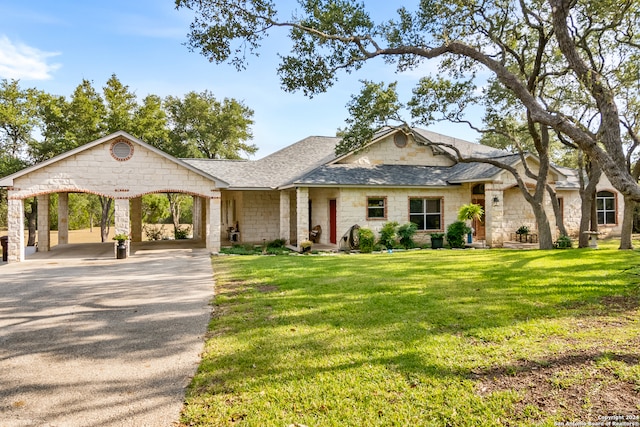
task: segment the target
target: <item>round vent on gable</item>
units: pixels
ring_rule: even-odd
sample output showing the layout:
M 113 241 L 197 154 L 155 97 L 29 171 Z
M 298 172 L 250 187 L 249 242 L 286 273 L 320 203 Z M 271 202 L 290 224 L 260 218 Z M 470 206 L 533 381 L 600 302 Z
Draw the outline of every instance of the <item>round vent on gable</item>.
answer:
M 129 160 L 132 156 L 134 151 L 134 147 L 129 141 L 123 140 L 115 140 L 111 145 L 111 154 L 113 158 L 119 161 L 124 161 Z
M 399 132 L 394 135 L 394 141 L 395 145 L 399 148 L 404 148 L 407 144 L 407 137 L 404 133 L 400 132 Z

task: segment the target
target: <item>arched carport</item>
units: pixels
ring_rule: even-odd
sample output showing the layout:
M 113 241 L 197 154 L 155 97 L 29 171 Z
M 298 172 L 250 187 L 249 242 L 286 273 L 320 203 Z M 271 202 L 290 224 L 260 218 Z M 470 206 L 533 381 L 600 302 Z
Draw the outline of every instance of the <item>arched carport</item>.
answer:
M 109 197 L 114 199 L 116 234 L 128 234 L 133 241 L 140 241 L 142 236 L 141 211 L 141 196 L 152 193 L 185 193 L 194 196 L 193 219 L 193 238 L 199 240 L 204 240 L 206 248 L 212 252 L 219 252 L 221 238 L 220 215 L 221 189 L 229 187 L 227 183 L 192 166 L 134 137 L 123 131 L 119 131 L 1 179 L 0 186 L 8 188 L 8 262 L 19 262 L 24 260 L 24 199 L 37 196 L 39 206 L 48 206 L 50 194 L 59 194 L 58 213 L 59 244 L 68 243 L 68 194 L 79 192 Z M 50 251 L 49 224 L 49 209 L 38 209 L 38 251 Z

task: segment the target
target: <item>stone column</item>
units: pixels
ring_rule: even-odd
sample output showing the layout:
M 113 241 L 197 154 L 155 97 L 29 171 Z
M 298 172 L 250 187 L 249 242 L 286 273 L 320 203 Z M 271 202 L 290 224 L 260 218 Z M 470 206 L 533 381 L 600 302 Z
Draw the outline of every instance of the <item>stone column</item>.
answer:
M 38 246 L 37 250 L 40 252 L 48 252 L 50 249 L 50 221 L 49 202 L 50 196 L 47 194 L 43 195 L 37 196 L 38 209 L 37 216 L 37 230 Z
M 143 238 L 142 219 L 142 197 L 138 197 L 130 200 L 130 206 L 131 228 L 131 242 L 141 242 Z
M 129 236 L 131 235 L 130 220 L 130 206 L 129 199 L 114 199 L 114 210 L 115 234 L 124 234 Z M 130 240 L 125 241 L 127 256 L 129 256 L 130 252 Z
M 8 209 L 8 263 L 24 261 L 25 256 L 24 227 L 24 202 L 20 199 L 11 199 L 11 192 L 9 192 Z
M 193 196 L 192 214 L 193 240 L 197 241 L 202 240 L 202 201 L 201 197 L 197 196 Z
M 220 191 L 214 191 L 212 196 L 209 200 L 206 212 L 206 247 L 210 252 L 215 253 L 220 252 L 221 242 L 221 195 Z
M 58 245 L 64 245 L 69 243 L 69 238 L 68 209 L 69 193 L 59 193 L 58 196 Z
M 297 229 L 296 233 L 297 237 L 297 247 L 300 248 L 300 243 L 309 239 L 309 217 L 308 219 L 309 211 L 309 192 L 307 187 L 306 187 L 296 189 L 297 205 Z
M 504 228 L 503 224 L 504 216 L 504 195 L 502 189 L 489 189 L 487 185 L 485 189 L 485 222 L 486 242 L 489 247 L 502 247 L 504 242 Z
M 291 216 L 290 195 L 290 191 L 280 191 L 280 239 L 284 240 L 286 244 L 290 244 L 290 222 Z

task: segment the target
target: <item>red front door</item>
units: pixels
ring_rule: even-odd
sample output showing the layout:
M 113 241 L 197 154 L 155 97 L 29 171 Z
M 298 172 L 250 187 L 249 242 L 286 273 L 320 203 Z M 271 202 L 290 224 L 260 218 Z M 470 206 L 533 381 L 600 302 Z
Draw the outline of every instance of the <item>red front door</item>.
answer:
M 337 207 L 336 200 L 330 200 L 330 227 L 330 243 L 335 244 L 337 243 Z

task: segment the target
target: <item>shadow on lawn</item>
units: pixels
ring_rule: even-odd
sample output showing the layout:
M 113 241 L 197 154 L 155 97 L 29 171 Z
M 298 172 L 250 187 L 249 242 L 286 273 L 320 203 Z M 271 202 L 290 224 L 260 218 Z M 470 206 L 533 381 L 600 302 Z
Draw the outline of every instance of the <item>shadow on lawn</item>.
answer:
M 367 364 L 391 367 L 409 378 L 415 374 L 439 378 L 463 379 L 504 375 L 522 369 L 519 364 L 497 368 L 482 360 L 467 361 L 466 347 L 483 347 L 493 350 L 512 339 L 535 333 L 544 339 L 548 333 L 530 325 L 536 322 L 569 317 L 601 316 L 604 312 L 634 313 L 639 305 L 637 278 L 625 272 L 636 253 L 606 258 L 600 253 L 584 251 L 576 258 L 576 251 L 494 251 L 488 263 L 486 252 L 449 251 L 445 253 L 421 251 L 397 256 L 380 256 L 373 261 L 359 263 L 356 257 L 315 257 L 257 260 L 234 260 L 241 264 L 248 263 L 263 275 L 244 282 L 236 282 L 228 289 L 221 283 L 218 295 L 224 318 L 220 326 L 246 344 L 241 349 L 215 357 L 215 365 L 224 367 L 223 372 L 211 372 L 200 382 L 208 391 L 231 386 L 249 375 L 257 386 L 279 379 L 311 378 L 325 372 L 345 371 Z M 550 356 L 544 363 L 570 365 L 575 360 L 568 356 Z M 634 352 L 623 357 L 638 360 L 638 354 Z

